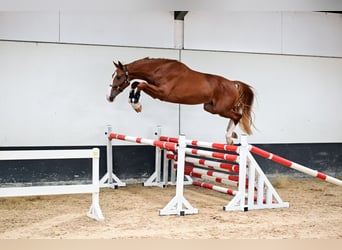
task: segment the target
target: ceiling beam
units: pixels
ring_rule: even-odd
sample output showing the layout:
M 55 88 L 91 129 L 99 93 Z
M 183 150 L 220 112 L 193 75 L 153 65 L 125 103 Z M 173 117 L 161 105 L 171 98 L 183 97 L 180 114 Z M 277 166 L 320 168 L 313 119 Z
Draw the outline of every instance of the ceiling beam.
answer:
M 185 15 L 189 12 L 187 11 L 174 11 L 174 19 L 177 20 L 184 20 Z

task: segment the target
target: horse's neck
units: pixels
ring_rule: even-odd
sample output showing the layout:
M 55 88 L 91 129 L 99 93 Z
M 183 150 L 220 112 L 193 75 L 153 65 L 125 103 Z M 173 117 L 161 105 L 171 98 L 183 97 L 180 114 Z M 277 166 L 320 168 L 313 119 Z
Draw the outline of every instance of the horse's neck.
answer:
M 128 66 L 129 75 L 133 78 L 138 79 L 147 80 L 151 78 L 151 68 L 143 65 L 139 65 L 139 66 L 133 64 Z
M 161 68 L 162 64 L 161 62 L 152 60 L 145 60 L 147 61 L 142 61 L 134 62 L 128 65 L 128 71 L 132 78 L 144 80 L 152 84 L 158 81 L 158 77 L 155 73 L 158 68 L 158 70 Z

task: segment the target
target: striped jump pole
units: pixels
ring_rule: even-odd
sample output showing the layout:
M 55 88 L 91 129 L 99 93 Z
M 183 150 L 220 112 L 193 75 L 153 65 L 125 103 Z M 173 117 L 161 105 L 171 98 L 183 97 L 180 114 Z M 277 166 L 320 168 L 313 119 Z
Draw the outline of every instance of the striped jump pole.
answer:
M 230 195 L 234 196 L 238 194 L 238 191 L 226 188 L 212 184 L 204 182 L 197 181 L 193 181 L 192 185 L 197 186 L 204 188 L 213 190 Z M 266 198 L 264 198 L 263 201 L 263 203 L 267 203 Z M 254 201 L 257 201 L 257 197 L 255 194 L 254 199 Z M 249 197 L 248 196 L 246 193 L 245 198 Z M 273 199 L 272 203 L 276 202 Z
M 252 209 L 277 208 L 288 207 L 288 203 L 283 202 L 257 163 L 251 160 L 251 155 L 249 151 L 247 140 L 247 136 L 243 135 L 241 138 L 241 146 L 230 145 L 217 143 L 212 143 L 194 140 L 185 140 L 188 146 L 185 150 L 186 155 L 185 158 L 186 163 L 192 163 L 194 166 L 186 166 L 184 173 L 192 177 L 209 181 L 237 186 L 239 190 L 234 190 L 204 182 L 192 180 L 192 184 L 232 195 L 235 197 L 222 208 L 226 211 L 232 211 L 236 210 L 245 211 Z M 176 143 L 178 142 L 178 138 L 162 136 L 158 137 L 162 141 Z M 166 155 L 166 159 L 176 160 L 178 156 L 169 151 Z M 225 171 L 238 173 L 238 176 L 234 176 L 224 173 Z M 215 161 L 207 158 L 222 160 L 220 161 Z M 214 172 L 214 170 L 218 170 L 223 172 Z M 224 151 L 233 152 L 233 153 L 227 153 Z M 200 168 L 194 167 L 199 165 Z M 249 165 L 253 162 L 252 166 Z
M 186 145 L 191 146 L 195 146 L 199 147 L 215 149 L 228 151 L 232 152 L 239 153 L 239 146 L 225 144 L 219 143 L 214 143 L 202 141 L 192 140 L 187 139 L 186 141 Z M 178 138 L 173 137 L 161 136 L 160 136 L 159 140 L 162 141 L 164 141 L 176 143 L 178 142 Z
M 139 137 L 129 136 L 121 134 L 114 133 L 110 133 L 108 137 L 109 140 L 116 139 L 120 140 L 133 142 L 142 144 L 154 146 L 164 149 L 175 151 L 177 150 L 177 144 L 175 143 L 162 141 L 150 139 L 143 138 Z
M 117 139 L 118 140 L 128 141 L 142 144 L 154 146 L 159 148 L 173 151 L 177 152 L 178 156 L 177 163 L 179 167 L 177 173 L 176 193 L 174 197 L 170 201 L 163 209 L 159 210 L 159 215 L 176 215 L 197 214 L 199 209 L 192 207 L 190 203 L 185 199 L 183 190 L 184 188 L 184 173 L 185 151 L 186 147 L 184 135 L 180 135 L 178 143 L 169 142 L 150 139 L 143 138 L 114 133 L 110 133 L 108 136 L 109 140 Z
M 192 185 L 197 186 L 213 190 L 233 196 L 237 194 L 237 191 L 212 184 L 204 182 L 198 181 L 193 181 Z
M 342 181 L 334 177 L 327 175 L 316 170 L 311 169 L 302 165 L 288 160 L 284 158 L 266 151 L 252 145 L 248 146 L 250 152 L 254 153 L 258 155 L 273 161 L 287 167 L 294 169 L 298 171 L 306 174 L 323 180 L 336 185 L 342 186 Z M 239 153 L 240 147 L 238 146 L 219 143 L 215 143 L 193 140 L 186 140 L 186 144 L 188 145 L 201 147 L 215 149 L 222 150 Z M 164 136 L 160 136 L 161 141 L 173 142 L 177 142 L 178 138 Z M 215 156 L 211 158 L 216 158 Z
M 218 183 L 222 183 L 235 186 L 238 186 L 238 176 L 234 176 L 227 174 L 216 172 L 209 170 L 201 169 L 190 166 L 185 166 L 185 174 L 191 176 L 198 178 L 206 178 Z
M 249 151 L 267 159 L 271 160 L 284 166 L 294 169 L 298 171 L 306 174 L 323 180 L 336 185 L 342 186 L 342 180 L 329 176 L 316 170 L 311 169 L 302 165 L 288 160 L 284 158 L 266 151 L 252 145 L 249 145 Z
M 186 148 L 186 149 L 185 153 L 187 154 L 200 156 L 209 158 L 213 158 L 220 159 L 232 162 L 237 162 L 238 164 L 240 157 L 239 159 L 239 155 L 226 154 L 224 153 L 209 151 L 196 149 L 190 148 Z
M 185 159 L 186 162 L 189 163 L 202 167 L 206 167 L 210 169 L 220 170 L 223 171 L 227 171 L 237 173 L 239 172 L 239 166 L 237 165 L 220 162 L 212 161 L 204 159 L 202 159 L 186 156 Z M 167 159 L 173 160 L 177 160 L 177 155 L 176 155 L 169 153 L 166 156 Z

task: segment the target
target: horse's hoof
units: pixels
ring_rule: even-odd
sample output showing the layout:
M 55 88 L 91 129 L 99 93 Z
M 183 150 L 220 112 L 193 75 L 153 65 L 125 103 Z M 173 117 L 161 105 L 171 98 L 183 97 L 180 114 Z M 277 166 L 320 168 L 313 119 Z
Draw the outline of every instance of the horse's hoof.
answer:
M 142 110 L 142 105 L 140 104 L 134 104 L 135 107 L 134 108 L 137 113 L 141 112 Z
M 237 133 L 235 132 L 232 133 L 232 138 L 237 139 L 238 137 Z
M 229 145 L 233 145 L 234 142 L 233 141 L 232 137 L 226 137 L 226 143 Z
M 139 103 L 130 103 L 133 109 L 137 112 L 138 112 L 138 113 L 142 111 L 142 105 Z

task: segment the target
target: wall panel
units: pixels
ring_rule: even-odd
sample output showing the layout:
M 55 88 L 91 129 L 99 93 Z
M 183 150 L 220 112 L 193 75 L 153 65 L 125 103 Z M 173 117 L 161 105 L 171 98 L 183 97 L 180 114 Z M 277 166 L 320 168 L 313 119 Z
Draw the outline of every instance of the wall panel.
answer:
M 311 55 L 326 56 L 342 57 L 342 14 L 336 14 L 312 13 L 298 12 L 285 12 L 283 15 L 283 54 Z
M 240 80 L 255 87 L 256 97 L 254 112 L 256 129 L 254 135 L 249 138 L 252 143 L 293 143 L 342 142 L 342 133 L 340 129 L 342 125 L 342 117 L 337 114 L 338 107 L 342 107 L 342 101 L 340 97 L 342 90 L 342 76 L 340 72 L 342 68 L 342 59 L 311 57 L 232 53 L 195 51 L 182 51 L 182 61 L 194 69 L 200 71 L 218 74 L 230 79 Z M 215 141 L 224 141 L 224 134 L 227 123 L 225 119 L 202 111 L 201 105 L 187 106 L 181 105 L 181 132 L 190 137 Z
M 8 12 L 0 11 L 0 39 L 9 40 L 41 41 L 58 42 L 59 40 L 59 11 L 50 11 L 42 12 L 36 11 L 14 12 Z
M 264 53 L 302 55 L 326 56 L 331 57 L 342 57 L 342 15 L 338 14 L 311 12 L 250 12 L 246 11 L 236 12 L 198 12 L 194 11 L 188 13 L 185 17 L 185 21 L 184 44 L 186 49 L 194 49 Z
M 61 42 L 81 43 L 90 44 L 100 44 L 113 45 L 146 47 L 173 48 L 174 44 L 173 27 L 173 13 L 165 11 L 140 11 L 133 12 L 123 11 L 115 12 L 111 11 L 95 12 L 74 12 L 63 11 L 61 14 Z
M 197 49 L 231 51 L 258 52 L 275 53 L 281 53 L 281 12 L 190 12 L 185 16 L 184 47 L 187 49 Z
M 1 121 L 0 142 L 1 146 L 49 146 L 100 145 L 105 144 L 104 132 L 107 124 L 111 124 L 116 131 L 133 135 L 151 137 L 156 125 L 163 125 L 163 130 L 170 134 L 178 134 L 178 105 L 160 102 L 142 93 L 141 100 L 144 112 L 137 114 L 128 103 L 128 89 L 117 98 L 114 103 L 108 103 L 105 98 L 114 68 L 111 60 L 121 60 L 124 64 L 146 56 L 178 59 L 178 51 L 173 50 L 128 48 L 95 46 L 8 42 L 0 42 L 0 67 L 3 71 L 0 75 L 0 113 Z M 169 117 L 175 117 L 170 121 Z

